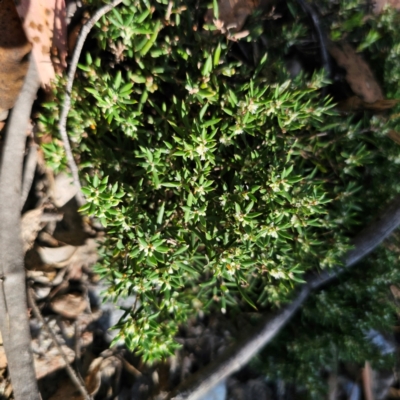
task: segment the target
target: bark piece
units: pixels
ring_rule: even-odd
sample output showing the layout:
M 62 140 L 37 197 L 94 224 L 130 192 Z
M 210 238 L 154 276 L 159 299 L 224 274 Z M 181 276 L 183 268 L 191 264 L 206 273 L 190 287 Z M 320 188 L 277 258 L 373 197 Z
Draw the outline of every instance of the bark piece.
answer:
M 0 113 L 5 113 L 7 110 L 12 108 L 22 87 L 28 68 L 28 63 L 27 56 L 31 50 L 31 45 L 27 39 L 22 27 L 22 25 L 15 7 L 13 0 L 3 0 L 0 4 L 0 85 L 1 89 L 0 98 Z
M 54 66 L 60 71 L 66 67 L 66 38 L 67 34 L 66 25 L 66 9 L 64 0 L 37 0 L 33 3 L 29 0 L 20 0 L 17 5 L 17 11 L 23 22 L 23 27 L 28 38 L 32 45 L 33 56 L 37 66 L 41 83 L 43 87 L 48 87 L 55 76 Z

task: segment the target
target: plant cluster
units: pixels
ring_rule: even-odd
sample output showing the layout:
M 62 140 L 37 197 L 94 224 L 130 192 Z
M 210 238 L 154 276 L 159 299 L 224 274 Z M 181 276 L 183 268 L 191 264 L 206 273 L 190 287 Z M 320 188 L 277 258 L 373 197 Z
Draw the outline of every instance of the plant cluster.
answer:
M 371 115 L 345 116 L 338 114 L 330 97 L 322 95 L 322 88 L 329 84 L 322 71 L 291 78 L 284 65 L 284 57 L 295 44 L 309 40 L 310 32 L 305 16 L 291 3 L 289 17 L 280 22 L 254 18 L 249 36 L 240 40 L 241 45 L 215 33 L 215 27 L 202 23 L 207 6 L 190 1 L 146 0 L 126 0 L 123 5 L 104 17 L 94 33 L 99 49 L 90 49 L 80 67 L 80 77 L 75 83 L 68 125 L 82 172 L 87 172 L 84 192 L 88 201 L 81 211 L 98 218 L 108 232 L 97 272 L 110 283 L 107 295 L 113 298 L 135 294 L 137 301 L 125 313 L 116 327 L 129 348 L 136 350 L 148 361 L 154 361 L 173 353 L 178 346 L 174 340 L 179 325 L 199 312 L 271 308 L 287 302 L 306 270 L 337 266 L 349 246 L 349 239 L 366 221 L 366 214 L 399 190 L 398 184 L 382 186 L 382 178 L 387 171 L 399 173 L 399 152 L 380 131 L 388 126 L 380 119 L 371 125 Z M 54 132 L 63 82 L 61 78 L 55 98 L 41 118 L 43 129 Z M 56 139 L 46 147 L 49 164 L 58 170 L 66 164 Z M 244 49 L 256 48 L 250 62 Z
M 280 334 L 278 338 L 272 343 L 253 360 L 253 368 L 264 372 L 271 381 L 282 380 L 296 386 L 297 398 L 320 399 L 322 394 L 328 392 L 328 383 L 326 378 L 329 374 L 340 376 L 347 367 L 362 367 L 367 359 L 375 370 L 391 370 L 396 364 L 395 344 L 391 334 L 399 304 L 387 288 L 400 280 L 399 268 L 392 268 L 399 263 L 399 236 L 386 242 L 384 246 L 360 266 L 340 277 L 336 283 L 312 296 L 302 310 Z

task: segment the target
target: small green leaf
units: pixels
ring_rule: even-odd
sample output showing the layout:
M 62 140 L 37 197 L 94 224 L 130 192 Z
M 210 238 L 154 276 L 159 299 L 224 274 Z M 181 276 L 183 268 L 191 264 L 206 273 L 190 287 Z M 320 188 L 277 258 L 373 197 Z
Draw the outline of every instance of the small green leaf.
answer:
M 172 182 L 160 182 L 161 186 L 172 188 L 178 188 L 182 185 L 180 183 Z
M 214 68 L 218 66 L 219 64 L 221 52 L 221 45 L 219 42 L 218 45 L 215 50 L 214 53 L 213 60 L 213 64 Z M 217 19 L 219 18 L 217 17 L 216 17 Z M 215 1 L 217 0 L 213 0 Z
M 162 224 L 164 214 L 165 210 L 165 202 L 163 202 L 159 210 L 157 218 L 157 222 L 158 224 Z
M 213 7 L 214 17 L 217 21 L 219 18 L 219 11 L 218 0 L 213 0 Z
M 121 71 L 118 71 L 115 78 L 114 83 L 114 87 L 117 91 L 118 90 L 121 84 L 122 80 L 122 76 Z
M 211 55 L 207 57 L 206 61 L 203 66 L 202 71 L 202 76 L 207 76 L 211 73 L 213 65 L 212 63 L 212 59 Z
M 238 281 L 237 283 L 237 287 L 239 291 L 239 292 L 245 301 L 252 307 L 256 310 L 257 310 L 257 308 L 254 303 L 246 293 L 241 287 L 240 283 Z

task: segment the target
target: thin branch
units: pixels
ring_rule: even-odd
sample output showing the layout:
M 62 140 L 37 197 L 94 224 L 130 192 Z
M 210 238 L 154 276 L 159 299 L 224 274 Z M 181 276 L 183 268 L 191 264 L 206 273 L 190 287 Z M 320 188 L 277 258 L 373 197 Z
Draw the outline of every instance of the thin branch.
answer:
M 122 2 L 122 0 L 115 0 L 95 12 L 95 13 L 82 28 L 76 45 L 70 66 L 67 78 L 67 83 L 65 96 L 61 112 L 59 124 L 59 130 L 64 146 L 69 167 L 71 171 L 74 183 L 78 189 L 77 200 L 79 205 L 84 205 L 85 200 L 81 190 L 81 184 L 80 184 L 78 168 L 73 157 L 66 126 L 68 114 L 71 106 L 71 94 L 76 71 L 81 52 L 85 41 L 90 31 L 93 27 L 100 19 L 104 15 L 112 9 Z
M 75 386 L 80 392 L 84 399 L 88 400 L 92 400 L 92 397 L 88 393 L 85 387 L 81 381 L 78 376 L 72 368 L 67 357 L 58 341 L 57 336 L 48 324 L 44 319 L 35 301 L 34 296 L 33 288 L 31 286 L 28 290 L 28 296 L 29 304 L 32 309 L 34 315 L 42 324 L 51 337 L 53 342 L 61 356 L 65 364 L 66 370 L 71 380 Z
M 74 325 L 74 341 L 75 363 L 75 369 L 76 374 L 82 385 L 84 385 L 84 379 L 82 378 L 81 371 L 81 362 L 80 364 L 81 356 L 81 331 L 78 320 L 75 320 Z
M 318 276 L 309 278 L 293 301 L 273 317 L 269 317 L 261 323 L 255 333 L 244 339 L 229 349 L 211 364 L 191 377 L 170 394 L 166 399 L 177 400 L 198 400 L 203 396 L 213 387 L 241 368 L 267 344 L 271 341 L 302 305 L 312 291 L 319 288 L 335 278 L 341 273 L 355 264 L 372 251 L 400 225 L 400 196 L 397 196 L 389 205 L 382 214 L 354 239 L 354 249 L 348 252 L 344 260 L 344 266 L 329 272 L 324 271 Z
M 7 125 L 0 170 L 0 272 L 1 276 L 0 299 L 0 326 L 12 384 L 15 400 L 36 400 L 40 399 L 33 362 L 30 331 L 27 308 L 25 274 L 23 250 L 21 235 L 21 192 L 22 170 L 26 139 L 26 134 L 30 121 L 31 110 L 39 85 L 39 80 L 36 65 L 30 55 L 29 68 L 24 83 Z

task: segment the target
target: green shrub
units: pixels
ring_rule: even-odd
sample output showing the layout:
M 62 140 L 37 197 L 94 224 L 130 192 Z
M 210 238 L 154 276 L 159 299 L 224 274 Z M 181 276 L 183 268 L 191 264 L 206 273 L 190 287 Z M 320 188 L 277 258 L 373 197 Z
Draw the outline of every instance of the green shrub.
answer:
M 87 172 L 84 192 L 88 200 L 81 212 L 99 218 L 109 234 L 102 248 L 102 261 L 95 270 L 111 284 L 106 295 L 113 298 L 135 294 L 138 302 L 125 312 L 117 327 L 129 348 L 136 350 L 149 362 L 173 353 L 178 346 L 173 340 L 179 326 L 199 311 L 264 310 L 289 301 L 294 288 L 301 282 L 304 271 L 335 266 L 349 247 L 349 239 L 398 189 L 399 152 L 384 135 L 389 126 L 383 119 L 375 118 L 371 124 L 371 115 L 342 116 L 334 110 L 332 99 L 323 97 L 321 89 L 328 83 L 322 71 L 290 79 L 283 60 L 290 47 L 309 38 L 310 30 L 301 11 L 291 4 L 292 15 L 283 21 L 266 23 L 254 16 L 250 35 L 240 41 L 245 49 L 255 47 L 254 61 L 244 62 L 237 44 L 213 33 L 213 26 L 200 26 L 206 6 L 190 2 L 174 2 L 169 21 L 165 21 L 169 1 L 128 0 L 104 18 L 94 32 L 99 48 L 88 52 L 73 91 L 68 127 L 82 171 Z M 54 130 L 63 88 L 61 79 L 56 99 L 41 118 L 44 129 Z M 58 157 L 49 158 L 52 166 L 59 169 L 63 160 Z M 395 178 L 385 186 L 382 178 L 389 172 Z
M 329 287 L 314 294 L 304 306 L 302 310 L 269 346 L 253 360 L 253 367 L 258 371 L 263 371 L 271 381 L 283 380 L 290 385 L 294 384 L 299 394 L 296 398 L 319 399 L 328 392 L 328 374 L 343 375 L 344 365 L 351 366 L 356 370 L 364 367 L 365 361 L 369 361 L 375 370 L 391 371 L 396 363 L 396 352 L 391 352 L 390 347 L 395 350 L 394 340 L 389 338 L 396 320 L 394 316 L 398 311 L 398 305 L 390 294 L 389 287 L 394 282 L 400 282 L 399 253 L 390 251 L 386 245 L 367 260 L 341 277 Z M 372 328 L 377 333 L 386 332 L 387 345 L 374 343 L 370 335 Z M 391 240 L 391 246 L 400 247 L 399 237 Z

